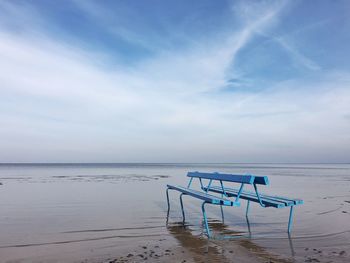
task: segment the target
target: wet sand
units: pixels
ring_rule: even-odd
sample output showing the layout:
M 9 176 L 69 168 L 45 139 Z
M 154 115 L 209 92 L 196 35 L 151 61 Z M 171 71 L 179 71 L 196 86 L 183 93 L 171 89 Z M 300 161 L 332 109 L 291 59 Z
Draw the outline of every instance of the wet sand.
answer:
M 0 262 L 335 262 L 350 262 L 350 165 L 223 165 L 211 164 L 127 165 L 92 165 L 21 165 L 0 165 Z M 204 234 L 200 203 L 189 196 L 184 199 L 186 222 L 183 226 L 178 196 L 174 191 L 171 195 L 171 209 L 167 225 L 166 214 L 165 184 L 172 183 L 185 185 L 187 179 L 185 175 L 188 170 L 213 171 L 240 173 L 250 173 L 269 176 L 271 185 L 260 191 L 274 194 L 302 198 L 306 204 L 296 207 L 292 236 L 287 235 L 286 230 L 289 210 L 285 209 L 261 208 L 253 204 L 250 211 L 249 220 L 245 218 L 245 202 L 238 208 L 224 208 L 225 219 L 222 223 L 220 208 L 214 206 L 207 208 L 210 226 L 215 238 L 208 240 Z

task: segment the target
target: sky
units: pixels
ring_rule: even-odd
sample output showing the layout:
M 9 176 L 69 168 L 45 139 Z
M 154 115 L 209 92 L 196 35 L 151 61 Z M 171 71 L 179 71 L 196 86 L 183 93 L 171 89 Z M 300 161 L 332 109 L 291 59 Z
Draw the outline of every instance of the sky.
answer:
M 218 1 L 110 0 L 93 1 L 89 0 L 52 1 L 40 0 L 0 0 L 0 162 L 230 162 L 317 163 L 350 162 L 350 1 L 330 1 Z

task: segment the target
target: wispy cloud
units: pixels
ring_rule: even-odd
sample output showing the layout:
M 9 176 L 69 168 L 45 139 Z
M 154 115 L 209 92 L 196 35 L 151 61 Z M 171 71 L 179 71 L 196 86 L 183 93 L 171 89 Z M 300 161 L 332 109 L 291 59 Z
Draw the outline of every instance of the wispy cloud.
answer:
M 322 68 L 316 62 L 310 59 L 301 53 L 298 49 L 294 47 L 283 37 L 279 37 L 269 36 L 261 32 L 260 33 L 260 34 L 279 44 L 283 49 L 285 51 L 286 51 L 295 63 L 295 67 L 303 67 L 310 70 L 315 71 L 319 70 Z
M 131 28 L 107 26 L 106 34 L 113 34 L 117 31 L 120 37 L 142 48 L 149 48 L 154 44 L 151 56 L 138 58 L 130 65 L 120 58 L 109 64 L 108 50 L 89 47 L 81 44 L 88 39 L 78 41 L 64 34 L 55 36 L 48 32 L 51 22 L 37 8 L 22 6 L 18 9 L 11 2 L 6 2 L 6 10 L 17 12 L 28 24 L 16 23 L 17 30 L 13 30 L 11 17 L 2 18 L 0 25 L 0 93 L 0 115 L 4 128 L 0 130 L 0 161 L 211 161 L 275 161 L 326 160 L 318 153 L 326 147 L 338 157 L 347 152 L 349 148 L 348 135 L 342 131 L 350 128 L 345 116 L 349 114 L 350 94 L 348 87 L 350 75 L 347 71 L 334 71 L 306 79 L 295 78 L 273 83 L 269 87 L 259 91 L 239 91 L 232 93 L 220 92 L 233 77 L 241 80 L 238 56 L 261 33 L 270 30 L 282 20 L 280 16 L 286 4 L 268 2 L 260 4 L 242 2 L 231 7 L 232 15 L 236 19 L 225 27 L 199 37 L 183 36 L 186 44 L 176 48 L 160 43 L 169 41 L 167 33 L 162 40 L 161 32 L 151 32 L 160 40 L 138 37 Z M 92 1 L 93 6 L 79 1 L 75 3 L 82 12 L 104 26 L 111 22 L 114 14 Z M 300 64 L 311 70 L 323 70 L 317 64 L 303 55 L 282 38 L 272 38 Z M 252 84 L 252 78 L 243 80 Z

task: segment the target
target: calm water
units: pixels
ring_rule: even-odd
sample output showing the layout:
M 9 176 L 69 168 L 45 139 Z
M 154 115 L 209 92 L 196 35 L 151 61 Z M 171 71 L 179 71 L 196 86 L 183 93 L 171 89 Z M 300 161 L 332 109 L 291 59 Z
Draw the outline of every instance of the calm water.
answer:
M 184 164 L 44 164 L 38 165 L 0 164 L 0 262 L 38 262 L 97 261 L 124 254 L 133 249 L 146 240 L 189 250 L 195 262 L 196 253 L 200 254 L 204 246 L 207 250 L 208 260 L 221 262 L 225 256 L 224 249 L 234 244 L 250 251 L 258 256 L 271 256 L 297 262 L 350 262 L 350 164 Z M 209 207 L 207 213 L 216 239 L 208 241 L 203 234 L 202 219 L 200 208 L 200 202 L 189 197 L 185 197 L 186 224 L 185 229 L 180 223 L 182 219 L 178 196 L 175 192 L 171 193 L 171 209 L 168 226 L 166 223 L 166 208 L 165 187 L 167 183 L 187 185 L 187 171 L 213 171 L 229 173 L 247 173 L 269 176 L 270 186 L 260 188 L 262 192 L 304 199 L 305 204 L 296 207 L 292 234 L 289 238 L 286 232 L 289 209 L 263 209 L 252 203 L 248 223 L 245 217 L 245 201 L 240 208 L 224 208 L 225 222 L 221 222 L 220 208 L 215 206 Z

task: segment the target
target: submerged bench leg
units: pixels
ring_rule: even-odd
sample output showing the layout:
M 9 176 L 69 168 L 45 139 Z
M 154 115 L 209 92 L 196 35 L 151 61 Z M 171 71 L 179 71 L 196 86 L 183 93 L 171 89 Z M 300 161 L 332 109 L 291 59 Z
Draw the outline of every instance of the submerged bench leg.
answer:
M 246 217 L 248 217 L 248 214 L 250 205 L 250 201 L 248 199 L 247 203 L 246 212 Z
M 247 227 L 248 229 L 249 237 L 251 237 L 251 232 L 250 223 L 248 217 L 246 216 Z
M 205 224 L 206 231 L 207 233 L 207 235 L 210 239 L 210 230 L 209 230 L 207 218 L 205 208 L 205 204 L 208 202 L 203 202 L 202 205 L 202 211 Z
M 169 213 L 170 208 L 169 197 L 169 193 L 168 195 L 169 188 L 167 188 L 166 191 L 167 201 L 168 211 Z
M 294 206 L 291 206 L 290 211 L 289 219 L 288 226 L 288 233 L 290 233 L 292 225 L 293 216 Z
M 169 188 L 166 189 L 167 203 L 168 208 L 167 211 L 167 215 L 166 224 L 168 224 L 169 215 L 170 209 L 169 194 L 168 195 Z
M 180 201 L 182 212 L 183 220 L 183 224 L 185 221 L 185 215 L 184 210 L 182 196 L 185 194 L 181 193 L 183 194 L 180 194 Z
M 223 207 L 224 206 L 220 205 L 221 210 L 222 222 L 223 224 L 224 222 L 224 216 Z

